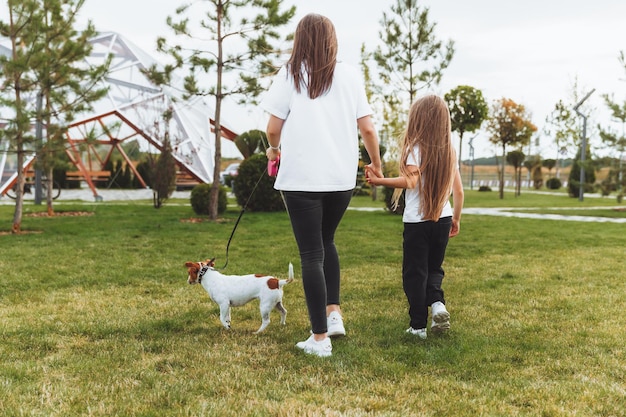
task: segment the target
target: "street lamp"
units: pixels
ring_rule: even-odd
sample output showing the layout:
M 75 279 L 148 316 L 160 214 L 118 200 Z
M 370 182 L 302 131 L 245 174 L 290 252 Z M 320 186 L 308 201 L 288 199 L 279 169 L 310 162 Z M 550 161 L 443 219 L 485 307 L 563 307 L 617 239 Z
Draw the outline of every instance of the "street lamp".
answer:
M 579 202 L 584 200 L 584 191 L 585 173 L 584 166 L 586 158 L 586 132 L 587 116 L 583 114 L 579 111 L 580 106 L 588 99 L 595 90 L 595 87 L 581 99 L 573 108 L 576 113 L 583 118 L 583 127 L 581 147 L 580 172 L 579 198 Z

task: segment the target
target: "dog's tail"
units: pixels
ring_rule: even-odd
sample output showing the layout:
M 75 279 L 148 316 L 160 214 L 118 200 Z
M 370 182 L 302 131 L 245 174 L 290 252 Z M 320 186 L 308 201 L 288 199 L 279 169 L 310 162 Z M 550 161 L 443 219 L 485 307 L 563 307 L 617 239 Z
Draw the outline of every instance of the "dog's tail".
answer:
M 279 281 L 279 288 L 281 288 L 285 285 L 292 282 L 294 279 L 294 272 L 292 263 L 290 261 L 289 266 L 288 279 L 284 279 Z

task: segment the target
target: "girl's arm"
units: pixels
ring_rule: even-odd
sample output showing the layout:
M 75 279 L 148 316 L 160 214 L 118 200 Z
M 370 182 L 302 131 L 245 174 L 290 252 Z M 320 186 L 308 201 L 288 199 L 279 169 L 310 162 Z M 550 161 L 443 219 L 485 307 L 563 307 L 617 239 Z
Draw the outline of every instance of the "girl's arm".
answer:
M 457 168 L 452 188 L 453 210 L 452 225 L 449 237 L 453 237 L 459 234 L 460 226 L 461 214 L 464 203 L 464 192 L 461 178 L 459 170 Z
M 376 173 L 367 166 L 365 167 L 368 172 L 367 179 L 368 183 L 375 185 L 379 185 L 388 187 L 393 188 L 408 188 L 408 183 L 407 178 L 402 176 L 394 177 L 389 177 L 385 178 L 376 174 Z M 419 169 L 416 165 L 408 165 L 407 168 L 409 172 L 409 175 L 416 176 L 418 175 Z

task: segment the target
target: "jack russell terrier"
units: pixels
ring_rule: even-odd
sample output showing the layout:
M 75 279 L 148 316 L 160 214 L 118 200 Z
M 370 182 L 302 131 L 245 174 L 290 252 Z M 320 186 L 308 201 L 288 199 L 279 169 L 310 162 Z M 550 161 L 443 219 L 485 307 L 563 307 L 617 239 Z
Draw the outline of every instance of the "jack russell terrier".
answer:
M 242 306 L 254 299 L 259 299 L 262 324 L 255 334 L 262 332 L 270 324 L 270 313 L 272 309 L 278 310 L 281 316 L 281 324 L 285 324 L 287 311 L 282 304 L 283 286 L 293 281 L 293 265 L 289 263 L 289 279 L 279 279 L 275 277 L 257 274 L 239 275 L 224 275 L 214 269 L 214 259 L 201 262 L 185 262 L 188 272 L 188 284 L 195 284 L 200 283 L 207 292 L 212 300 L 218 304 L 220 309 L 220 318 L 222 325 L 229 330 L 231 326 L 230 306 Z

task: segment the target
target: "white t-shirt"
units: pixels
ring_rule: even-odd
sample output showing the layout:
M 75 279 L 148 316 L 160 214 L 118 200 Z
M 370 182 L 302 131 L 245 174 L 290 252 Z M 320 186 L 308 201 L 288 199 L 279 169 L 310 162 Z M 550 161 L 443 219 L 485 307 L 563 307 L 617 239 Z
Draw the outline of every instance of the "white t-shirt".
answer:
M 302 88 L 300 94 L 295 90 L 293 78 L 289 76 L 285 67 L 281 68 L 262 101 L 261 105 L 264 110 L 284 121 L 281 133 L 281 156 L 280 167 L 274 187 L 276 190 L 321 192 L 350 190 L 355 187 L 359 156 L 357 119 L 373 113 L 366 96 L 362 78 L 356 69 L 346 64 L 336 63 L 332 86 L 325 94 L 313 100 L 309 99 L 306 87 Z
M 416 184 L 416 187 L 411 189 L 407 188 L 405 194 L 405 206 L 403 214 L 403 223 L 417 223 L 425 221 L 419 213 L 420 201 L 419 191 Z M 413 149 L 413 153 L 409 153 L 406 164 L 408 165 L 420 166 L 419 165 L 415 158 L 419 159 L 419 147 L 415 146 Z M 451 204 L 447 201 L 439 218 L 448 217 L 453 215 Z

